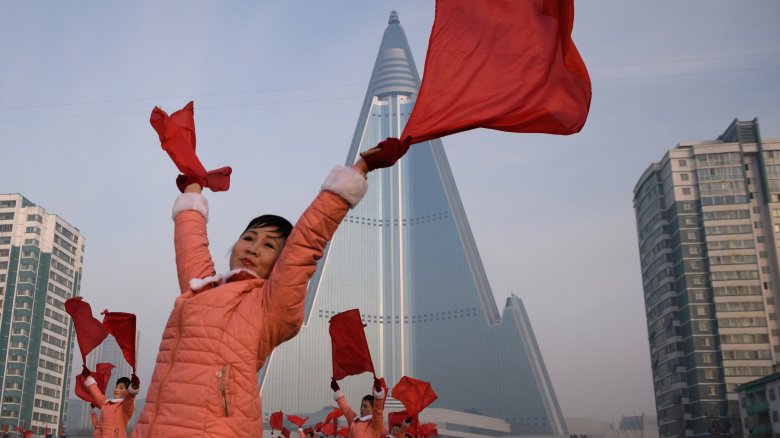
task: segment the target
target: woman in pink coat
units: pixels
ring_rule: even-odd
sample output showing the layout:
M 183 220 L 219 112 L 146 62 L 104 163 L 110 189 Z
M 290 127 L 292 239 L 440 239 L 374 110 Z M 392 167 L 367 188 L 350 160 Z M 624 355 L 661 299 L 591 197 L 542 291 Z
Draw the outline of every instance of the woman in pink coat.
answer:
M 90 416 L 94 431 L 92 437 L 95 438 L 100 438 L 99 420 L 97 415 L 97 411 L 98 411 L 95 405 L 91 404 Z
M 263 433 L 257 374 L 274 348 L 296 335 L 303 323 L 305 296 L 308 282 L 327 243 L 350 208 L 355 206 L 367 190 L 366 173 L 374 169 L 392 165 L 405 153 L 410 144 L 388 138 L 352 167 L 337 166 L 326 179 L 319 194 L 304 212 L 295 227 L 279 216 L 261 216 L 250 222 L 231 250 L 229 274 L 216 274 L 208 247 L 206 228 L 208 204 L 197 184 L 189 184 L 173 205 L 174 239 L 180 292 L 165 328 L 144 408 L 133 432 L 133 438 L 259 437 Z
M 331 383 L 331 387 L 334 391 L 334 398 L 347 420 L 349 427 L 349 438 L 381 438 L 387 436 L 387 431 L 384 423 L 383 414 L 385 399 L 385 391 L 379 380 L 375 378 L 375 380 L 372 390 L 372 395 L 365 395 L 361 401 L 360 410 L 360 416 L 357 416 L 348 403 L 344 394 L 340 389 L 338 383 L 333 379 Z
M 127 438 L 126 429 L 135 409 L 134 399 L 139 390 L 139 383 L 136 377 L 131 378 L 123 377 L 118 379 L 113 392 L 114 398 L 109 400 L 101 393 L 94 378 L 89 375 L 89 370 L 85 369 L 83 373 L 86 377 L 85 384 L 92 398 L 92 404 L 102 411 L 93 437 L 110 438 Z

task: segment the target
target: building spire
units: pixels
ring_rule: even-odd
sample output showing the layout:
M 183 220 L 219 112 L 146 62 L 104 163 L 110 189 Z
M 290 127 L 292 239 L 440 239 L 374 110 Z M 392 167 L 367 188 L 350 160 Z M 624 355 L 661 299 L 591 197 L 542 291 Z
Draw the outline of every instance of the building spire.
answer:
M 394 10 L 391 10 L 389 19 L 388 24 L 399 24 L 400 22 L 397 11 L 393 9 Z

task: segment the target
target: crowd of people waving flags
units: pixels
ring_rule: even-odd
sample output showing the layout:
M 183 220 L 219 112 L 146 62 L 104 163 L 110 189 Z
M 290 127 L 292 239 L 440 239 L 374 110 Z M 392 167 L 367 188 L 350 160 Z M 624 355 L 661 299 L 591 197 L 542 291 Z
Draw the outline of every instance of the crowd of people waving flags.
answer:
M 349 210 L 357 205 L 368 189 L 367 173 L 394 165 L 414 144 L 475 128 L 564 135 L 580 132 L 588 115 L 592 91 L 587 70 L 571 38 L 574 0 L 542 0 L 523 2 L 507 0 L 438 0 L 423 76 L 412 114 L 399 138 L 389 138 L 363 153 L 352 166 L 335 166 L 326 177 L 320 190 L 295 225 L 280 216 L 265 214 L 250 220 L 231 248 L 228 273 L 217 273 L 209 249 L 206 225 L 210 207 L 202 192 L 205 187 L 216 193 L 230 189 L 230 166 L 207 171 L 196 155 L 193 102 L 170 115 L 155 106 L 149 121 L 180 174 L 175 181 L 180 193 L 173 204 L 174 242 L 179 291 L 165 327 L 140 417 L 131 437 L 261 437 L 263 424 L 257 374 L 275 347 L 295 336 L 302 327 L 307 286 L 328 243 Z M 438 434 L 434 423 L 420 424 L 418 414 L 437 398 L 430 384 L 404 375 L 389 393 L 404 404 L 405 411 L 383 414 L 388 391 L 385 381 L 374 372 L 358 308 L 333 316 L 330 327 L 333 350 L 333 392 L 337 407 L 318 423 L 306 427 L 308 419 L 289 414 L 286 421 L 297 427 L 301 438 L 318 436 L 371 437 L 426 437 Z M 78 296 L 66 301 L 66 309 L 73 319 L 83 366 L 74 386 L 77 395 L 102 413 L 93 417 L 96 437 L 125 437 L 141 382 L 135 373 L 135 314 L 106 312 L 102 321 L 95 319 L 88 303 Z M 115 337 L 134 372 L 117 380 L 111 400 L 103 395 L 110 379 L 112 364 L 97 364 L 95 371 L 87 369 L 86 356 L 110 334 Z M 375 375 L 371 393 L 362 398 L 358 413 L 351 408 L 337 381 L 366 371 Z M 291 430 L 284 426 L 284 413 L 276 411 L 270 418 L 271 429 L 288 438 Z M 347 425 L 338 427 L 342 415 Z

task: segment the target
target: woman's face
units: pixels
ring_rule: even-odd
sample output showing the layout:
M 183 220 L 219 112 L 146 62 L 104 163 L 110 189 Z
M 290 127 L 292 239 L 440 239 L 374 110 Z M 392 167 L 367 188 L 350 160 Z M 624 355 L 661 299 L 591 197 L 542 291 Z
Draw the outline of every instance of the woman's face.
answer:
M 230 257 L 230 269 L 232 270 L 241 268 L 249 270 L 257 274 L 260 278 L 267 279 L 286 242 L 286 238 L 281 237 L 276 227 L 260 227 L 250 229 L 244 232 L 233 246 Z
M 113 393 L 114 398 L 125 398 L 127 395 L 127 389 L 125 385 L 126 384 L 120 383 L 115 386 Z
M 371 402 L 367 400 L 362 400 L 360 407 L 360 417 L 368 415 L 372 413 L 372 407 L 373 409 Z

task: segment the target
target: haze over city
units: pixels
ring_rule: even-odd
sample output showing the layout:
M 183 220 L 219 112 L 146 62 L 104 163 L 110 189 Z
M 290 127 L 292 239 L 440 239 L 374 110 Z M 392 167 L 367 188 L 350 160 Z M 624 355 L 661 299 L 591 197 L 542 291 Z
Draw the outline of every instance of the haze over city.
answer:
M 392 2 L 223 3 L 207 2 L 47 4 L 7 3 L 0 8 L 0 46 L 6 58 L 0 67 L 0 193 L 19 193 L 79 228 L 87 239 L 81 293 L 94 308 L 138 313 L 141 335 L 139 376 L 149 379 L 163 328 L 177 291 L 170 215 L 176 172 L 147 120 L 153 105 L 171 111 L 194 99 L 199 155 L 208 168 L 233 166 L 232 188 L 227 193 L 206 193 L 212 208 L 208 229 L 218 271 L 227 271 L 227 252 L 250 217 L 274 212 L 294 220 L 309 203 L 332 165 L 344 163 L 389 11 L 397 10 L 421 74 L 434 11 L 434 1 L 401 0 Z M 760 120 L 763 137 L 780 137 L 780 53 L 779 4 L 772 1 L 613 2 L 592 0 L 576 4 L 573 37 L 594 81 L 590 117 L 581 133 L 566 137 L 475 130 L 442 139 L 499 309 L 510 293 L 522 297 L 564 416 L 614 420 L 623 415 L 655 411 L 631 190 L 644 170 L 680 141 L 715 139 L 734 118 Z

